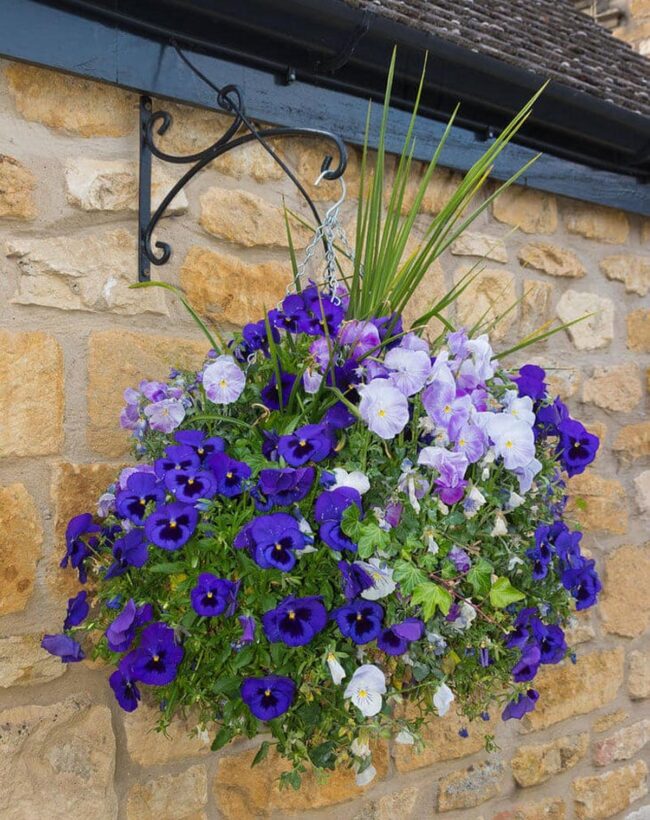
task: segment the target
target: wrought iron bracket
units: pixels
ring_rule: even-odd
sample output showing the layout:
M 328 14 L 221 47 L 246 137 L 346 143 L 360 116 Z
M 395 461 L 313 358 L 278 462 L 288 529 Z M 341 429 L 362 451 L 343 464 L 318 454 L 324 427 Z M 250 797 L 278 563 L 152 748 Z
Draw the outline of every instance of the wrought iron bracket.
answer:
M 219 107 L 233 116 L 233 121 L 222 135 L 209 147 L 197 153 L 178 156 L 163 151 L 155 143 L 155 136 L 165 134 L 172 124 L 172 116 L 165 110 L 153 111 L 151 98 L 145 95 L 140 98 L 139 216 L 138 235 L 138 281 L 145 282 L 150 280 L 151 265 L 160 266 L 168 262 L 173 251 L 168 242 L 157 240 L 152 244 L 153 233 L 166 210 L 177 195 L 201 169 L 220 156 L 240 146 L 256 141 L 269 153 L 291 180 L 307 203 L 318 225 L 323 224 L 317 208 L 303 185 L 268 142 L 275 139 L 296 137 L 324 139 L 332 143 L 336 151 L 336 166 L 332 167 L 332 155 L 325 156 L 321 169 L 321 178 L 333 180 L 343 176 L 347 163 L 347 150 L 341 138 L 327 131 L 309 128 L 285 128 L 281 127 L 257 128 L 245 115 L 240 90 L 231 85 L 218 90 L 193 65 L 189 66 L 216 90 Z M 151 199 L 152 167 L 153 156 L 164 162 L 190 166 L 163 197 L 153 213 Z

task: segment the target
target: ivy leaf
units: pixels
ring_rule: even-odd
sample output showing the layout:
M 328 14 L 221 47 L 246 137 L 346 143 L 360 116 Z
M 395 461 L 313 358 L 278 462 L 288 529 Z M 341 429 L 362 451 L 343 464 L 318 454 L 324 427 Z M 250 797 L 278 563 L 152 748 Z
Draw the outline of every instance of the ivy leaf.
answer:
M 480 558 L 478 562 L 472 566 L 466 576 L 467 580 L 473 588 L 473 594 L 477 597 L 485 597 L 490 590 L 490 581 L 493 570 L 493 566 L 483 558 Z
M 360 526 L 361 532 L 357 539 L 358 553 L 359 557 L 364 560 L 374 555 L 376 551 L 387 546 L 390 540 L 390 535 L 379 527 L 376 523 L 369 521 Z
M 489 596 L 491 604 L 497 608 L 504 608 L 510 604 L 524 599 L 525 595 L 510 584 L 509 578 L 503 577 L 499 577 L 492 586 L 490 590 Z
M 359 521 L 360 511 L 356 504 L 350 504 L 343 512 L 341 523 L 341 528 L 344 534 L 356 541 L 359 535 L 360 522 Z
M 223 726 L 217 734 L 211 746 L 211 751 L 216 751 L 220 749 L 228 743 L 233 738 L 234 734 L 233 730 L 227 726 Z
M 427 576 L 422 570 L 408 561 L 399 559 L 395 563 L 393 577 L 395 581 L 399 583 L 402 590 L 406 595 L 410 595 L 417 586 L 427 582 Z
M 444 615 L 448 614 L 452 603 L 452 596 L 446 589 L 432 582 L 427 581 L 418 585 L 414 590 L 412 596 L 412 600 L 413 604 L 421 604 L 426 621 L 432 618 L 438 607 Z

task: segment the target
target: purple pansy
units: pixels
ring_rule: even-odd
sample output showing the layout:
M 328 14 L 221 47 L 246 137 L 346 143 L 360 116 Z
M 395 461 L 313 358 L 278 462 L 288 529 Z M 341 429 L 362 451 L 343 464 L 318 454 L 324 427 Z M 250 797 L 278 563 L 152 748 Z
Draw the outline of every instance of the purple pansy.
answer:
M 68 599 L 66 617 L 62 628 L 66 630 L 79 625 L 87 616 L 89 612 L 89 605 L 87 601 L 87 591 L 82 590 L 75 596 Z
M 239 616 L 239 622 L 242 629 L 242 635 L 239 642 L 243 644 L 250 643 L 254 640 L 256 625 L 255 619 L 251 616 Z
M 153 623 L 146 627 L 142 633 L 139 647 L 135 650 L 132 668 L 133 675 L 135 679 L 149 685 L 165 685 L 171 682 L 176 676 L 178 667 L 183 658 L 184 651 L 176 642 L 173 629 L 162 623 Z
M 198 576 L 196 586 L 190 591 L 190 599 L 194 610 L 199 616 L 213 617 L 221 614 L 228 609 L 234 610 L 239 584 L 226 579 L 221 579 L 210 573 L 203 573 Z
M 137 607 L 132 597 L 125 605 L 122 611 L 113 621 L 106 630 L 107 643 L 112 652 L 123 652 L 129 649 L 133 641 L 137 629 L 153 619 L 153 611 L 151 605 L 147 604 Z
M 330 427 L 324 424 L 310 424 L 299 428 L 289 435 L 279 436 L 278 451 L 288 464 L 294 467 L 301 467 L 309 461 L 320 462 L 330 455 L 335 444 L 335 437 Z
M 598 437 L 588 432 L 581 423 L 567 417 L 559 423 L 557 428 L 559 436 L 557 451 L 560 457 L 562 465 L 570 477 L 582 473 L 590 463 L 594 462 L 599 446 L 599 441 Z
M 176 445 L 171 445 L 166 448 L 164 457 L 156 460 L 154 466 L 155 473 L 161 480 L 169 472 L 175 470 L 184 470 L 199 469 L 200 465 L 200 458 L 194 447 L 186 444 L 180 444 Z
M 320 596 L 314 596 L 299 598 L 288 596 L 276 608 L 265 613 L 262 617 L 263 628 L 267 638 L 272 642 L 282 642 L 289 646 L 302 646 L 310 642 L 314 636 L 324 629 L 327 624 L 328 618 L 327 612 Z
M 263 515 L 253 520 L 243 527 L 235 538 L 233 544 L 237 549 L 245 548 L 260 567 L 264 569 L 279 569 L 283 571 L 288 571 L 292 569 L 296 561 L 295 550 L 303 549 L 306 543 L 305 535 L 300 531 L 298 521 L 290 515 L 285 513 L 273 513 L 267 515 Z
M 131 652 L 119 662 L 118 667 L 109 677 L 109 684 L 114 693 L 116 699 L 121 708 L 127 712 L 131 712 L 136 709 L 141 698 L 140 692 L 136 684 L 132 669 L 135 653 Z
M 217 493 L 217 482 L 213 473 L 205 470 L 191 470 L 174 470 L 167 473 L 165 477 L 165 486 L 175 496 L 178 501 L 192 504 L 201 499 L 210 499 Z
M 113 546 L 113 554 L 114 562 L 107 570 L 105 576 L 105 580 L 124 574 L 130 567 L 142 567 L 148 559 L 148 546 L 144 538 L 144 531 L 141 529 L 134 529 L 126 533 L 120 538 L 116 539 Z
M 349 550 L 355 552 L 358 546 L 340 529 L 344 511 L 354 503 L 362 511 L 361 496 L 356 489 L 349 487 L 341 487 L 336 489 L 322 492 L 316 500 L 314 508 L 314 521 L 319 524 L 319 537 L 331 548 L 338 551 Z
M 232 458 L 225 453 L 218 453 L 210 458 L 209 465 L 213 472 L 216 479 L 216 491 L 221 495 L 228 497 L 234 497 L 243 493 L 246 487 L 246 483 L 250 477 L 252 472 L 250 466 L 244 462 L 239 461 Z
M 516 682 L 522 682 L 532 680 L 537 673 L 541 660 L 541 653 L 539 648 L 535 645 L 531 645 L 524 648 L 521 658 L 515 665 L 512 670 L 513 678 Z
M 454 565 L 458 572 L 465 573 L 469 571 L 471 564 L 469 556 L 465 550 L 454 545 L 446 556 Z
M 95 534 L 100 532 L 101 528 L 93 522 L 92 514 L 85 513 L 72 518 L 69 522 L 66 529 L 66 552 L 60 564 L 61 568 L 66 568 L 69 562 L 72 567 L 78 570 L 80 583 L 85 583 L 87 579 L 87 572 L 85 566 L 85 560 L 97 545 L 97 538 Z
M 165 501 L 165 490 L 159 483 L 155 475 L 149 473 L 137 472 L 130 475 L 126 483 L 126 488 L 116 496 L 116 510 L 121 517 L 129 520 L 136 524 L 142 524 L 146 516 L 147 506 L 151 503 L 157 504 Z
M 327 332 L 331 337 L 335 336 L 343 320 L 345 311 L 340 303 L 324 292 L 319 290 L 314 284 L 303 290 L 301 296 L 303 300 L 304 310 L 299 319 L 299 329 L 308 335 L 325 336 Z
M 62 662 L 67 663 L 78 662 L 84 659 L 85 655 L 79 643 L 70 637 L 64 634 L 58 634 L 56 635 L 45 635 L 41 642 L 41 647 L 50 654 L 54 656 L 60 657 Z
M 535 689 L 530 689 L 525 693 L 521 693 L 514 699 L 507 704 L 502 714 L 502 720 L 506 721 L 510 719 L 522 719 L 524 715 L 534 710 L 540 694 Z
M 383 607 L 375 602 L 356 599 L 342 606 L 332 612 L 332 617 L 336 622 L 342 634 L 358 644 L 366 644 L 378 637 L 381 631 L 384 612 Z
M 219 436 L 206 437 L 206 434 L 201 430 L 192 430 L 189 429 L 175 432 L 175 439 L 181 445 L 192 448 L 203 464 L 211 455 L 225 451 L 225 442 L 223 438 Z M 180 467 L 177 469 L 189 469 L 189 467 L 197 465 L 188 465 L 185 467 Z
M 278 384 L 275 372 L 267 384 L 261 391 L 261 398 L 266 407 L 272 410 L 279 410 L 285 408 L 288 403 L 293 387 L 297 377 L 293 374 L 282 372 L 280 375 L 280 387 L 278 390 Z
M 545 371 L 541 367 L 530 364 L 522 366 L 519 370 L 519 376 L 512 379 L 517 385 L 519 396 L 527 396 L 535 400 L 541 400 L 545 397 L 547 390 L 544 380 L 546 375 Z
M 595 561 L 584 558 L 575 561 L 573 566 L 563 572 L 561 578 L 562 584 L 571 594 L 576 602 L 576 609 L 581 610 L 591 607 L 597 602 L 598 595 L 602 588 L 600 579 L 595 569 Z
M 547 625 L 537 618 L 531 620 L 532 631 L 532 635 L 540 651 L 540 662 L 543 664 L 555 664 L 560 662 L 564 657 L 567 651 L 567 646 L 563 630 L 558 625 Z
M 269 721 L 285 713 L 291 706 L 294 700 L 296 692 L 296 685 L 290 678 L 273 675 L 257 678 L 249 677 L 244 679 L 240 688 L 240 692 L 242 699 L 254 716 L 263 721 Z
M 418 618 L 409 618 L 400 623 L 382 630 L 377 640 L 377 645 L 381 650 L 390 655 L 401 655 L 405 653 L 411 643 L 421 638 L 424 633 L 424 624 L 422 620 Z
M 198 522 L 198 514 L 194 507 L 176 502 L 161 506 L 145 520 L 145 534 L 148 540 L 162 549 L 173 551 L 183 546 L 193 535 Z
M 267 498 L 271 505 L 284 506 L 299 502 L 308 494 L 313 484 L 316 470 L 312 467 L 302 467 L 296 469 L 292 468 L 264 469 L 259 472 L 258 489 Z

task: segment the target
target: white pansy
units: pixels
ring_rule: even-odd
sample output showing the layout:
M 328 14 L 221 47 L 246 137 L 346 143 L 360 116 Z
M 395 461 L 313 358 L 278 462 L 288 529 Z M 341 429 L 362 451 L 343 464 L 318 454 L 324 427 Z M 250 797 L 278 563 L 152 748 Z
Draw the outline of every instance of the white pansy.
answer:
M 493 537 L 506 535 L 508 531 L 506 521 L 504 515 L 501 513 L 497 513 L 495 516 L 495 522 L 492 530 L 490 534 Z
M 439 716 L 442 717 L 448 713 L 452 703 L 456 699 L 452 691 L 445 683 L 441 683 L 433 696 L 433 704 L 437 711 Z
M 427 547 L 427 551 L 433 555 L 437 554 L 439 550 L 439 546 L 434 537 L 434 531 L 432 527 L 426 527 L 423 531 L 423 539 Z
M 329 488 L 332 490 L 344 487 L 352 488 L 358 491 L 360 495 L 365 494 L 370 488 L 369 478 L 363 472 L 356 470 L 349 473 L 343 468 L 337 467 L 332 470 L 335 477 L 335 483 Z
M 415 737 L 406 729 L 402 729 L 394 738 L 397 744 L 406 745 L 414 745 L 415 741 Z
M 508 564 L 508 570 L 511 571 L 517 566 L 526 563 L 518 556 L 514 555 L 510 557 Z
M 450 628 L 458 632 L 464 631 L 469 628 L 475 619 L 477 614 L 475 608 L 468 603 L 464 601 L 460 605 L 460 612 L 458 617 L 454 621 L 449 624 Z
M 506 506 L 507 510 L 513 510 L 517 508 L 523 504 L 525 499 L 517 493 L 511 490 Z
M 465 517 L 469 519 L 475 516 L 478 511 L 486 502 L 484 495 L 476 487 L 472 487 L 467 494 L 463 503 L 464 513 Z
M 370 747 L 367 740 L 357 737 L 352 742 L 350 746 L 350 750 L 353 756 L 362 759 L 370 756 L 371 752 Z
M 246 382 L 246 377 L 244 373 L 235 361 L 233 356 L 227 355 L 220 355 L 204 369 L 202 382 L 207 396 L 213 403 L 227 405 L 237 400 L 245 388 Z
M 377 558 L 371 558 L 368 562 L 362 561 L 353 562 L 360 567 L 372 578 L 373 586 L 364 590 L 360 596 L 368 600 L 378 600 L 392 594 L 396 588 L 396 583 L 393 579 L 393 570 Z
M 335 685 L 339 685 L 346 676 L 345 670 L 344 669 L 334 654 L 331 651 L 327 656 L 327 663 L 333 681 Z
M 506 408 L 506 412 L 518 419 L 525 422 L 531 426 L 535 424 L 535 414 L 533 410 L 533 402 L 531 398 L 527 396 L 520 397 L 516 390 L 510 390 L 505 393 L 504 401 Z
M 386 686 L 384 673 L 377 667 L 371 664 L 364 664 L 356 670 L 345 691 L 344 697 L 349 698 L 365 717 L 371 717 L 379 713 L 382 707 L 382 695 L 386 693 Z

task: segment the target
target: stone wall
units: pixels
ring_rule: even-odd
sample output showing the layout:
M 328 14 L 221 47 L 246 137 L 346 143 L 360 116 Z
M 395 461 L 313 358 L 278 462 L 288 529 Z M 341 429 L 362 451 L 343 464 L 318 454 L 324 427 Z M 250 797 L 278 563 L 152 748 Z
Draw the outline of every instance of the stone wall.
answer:
M 650 56 L 650 0 L 627 0 L 624 7 L 626 12 L 623 24 L 614 30 L 614 34 L 629 43 L 642 54 Z
M 170 293 L 127 289 L 136 278 L 137 98 L 125 92 L 25 66 L 0 64 L 0 241 L 1 255 L 0 410 L 0 816 L 4 818 L 229 818 L 288 816 L 331 818 L 424 818 L 440 812 L 445 817 L 520 820 L 649 816 L 647 763 L 650 734 L 650 544 L 646 543 L 650 518 L 650 422 L 646 416 L 650 343 L 650 220 L 522 188 L 506 193 L 429 273 L 422 304 L 485 255 L 485 271 L 455 309 L 462 323 L 521 299 L 496 332 L 501 346 L 556 316 L 566 321 L 592 310 L 595 316 L 537 348 L 532 359 L 549 367 L 553 385 L 605 443 L 593 469 L 571 481 L 575 513 L 604 578 L 606 591 L 596 612 L 574 620 L 577 663 L 545 668 L 539 677 L 540 707 L 523 726 L 493 722 L 501 751 L 490 756 L 481 750 L 484 725 L 467 727 L 456 715 L 430 721 L 428 750 L 418 758 L 406 747 L 387 746 L 376 752 L 377 780 L 363 791 L 343 772 L 321 785 L 309 779 L 301 792 L 279 793 L 274 782 L 281 765 L 274 760 L 250 771 L 255 743 L 240 743 L 213 755 L 207 738 L 189 736 L 185 724 L 174 724 L 169 740 L 147 732 L 155 717 L 146 705 L 127 717 L 116 708 L 102 668 L 88 661 L 68 669 L 38 649 L 41 633 L 57 628 L 75 582 L 57 568 L 67 517 L 88 508 L 128 456 L 127 440 L 117 426 L 122 390 L 144 376 L 163 377 L 171 363 L 200 361 L 205 345 Z M 158 235 L 173 242 L 173 262 L 154 274 L 184 287 L 193 304 L 224 327 L 234 327 L 276 303 L 289 277 L 281 204 L 301 207 L 288 182 L 259 147 L 251 146 L 203 171 L 159 227 Z M 178 122 L 164 139 L 168 149 L 189 152 L 208 144 L 224 121 L 212 113 L 173 106 Z M 322 154 L 318 145 L 281 145 L 281 150 L 307 182 L 316 178 Z M 441 168 L 430 185 L 418 231 L 443 204 L 457 176 Z M 345 219 L 351 221 L 359 161 L 353 152 L 348 176 L 350 193 Z M 155 170 L 157 195 L 169 184 L 170 170 Z M 315 192 L 323 206 L 338 190 L 326 184 Z

